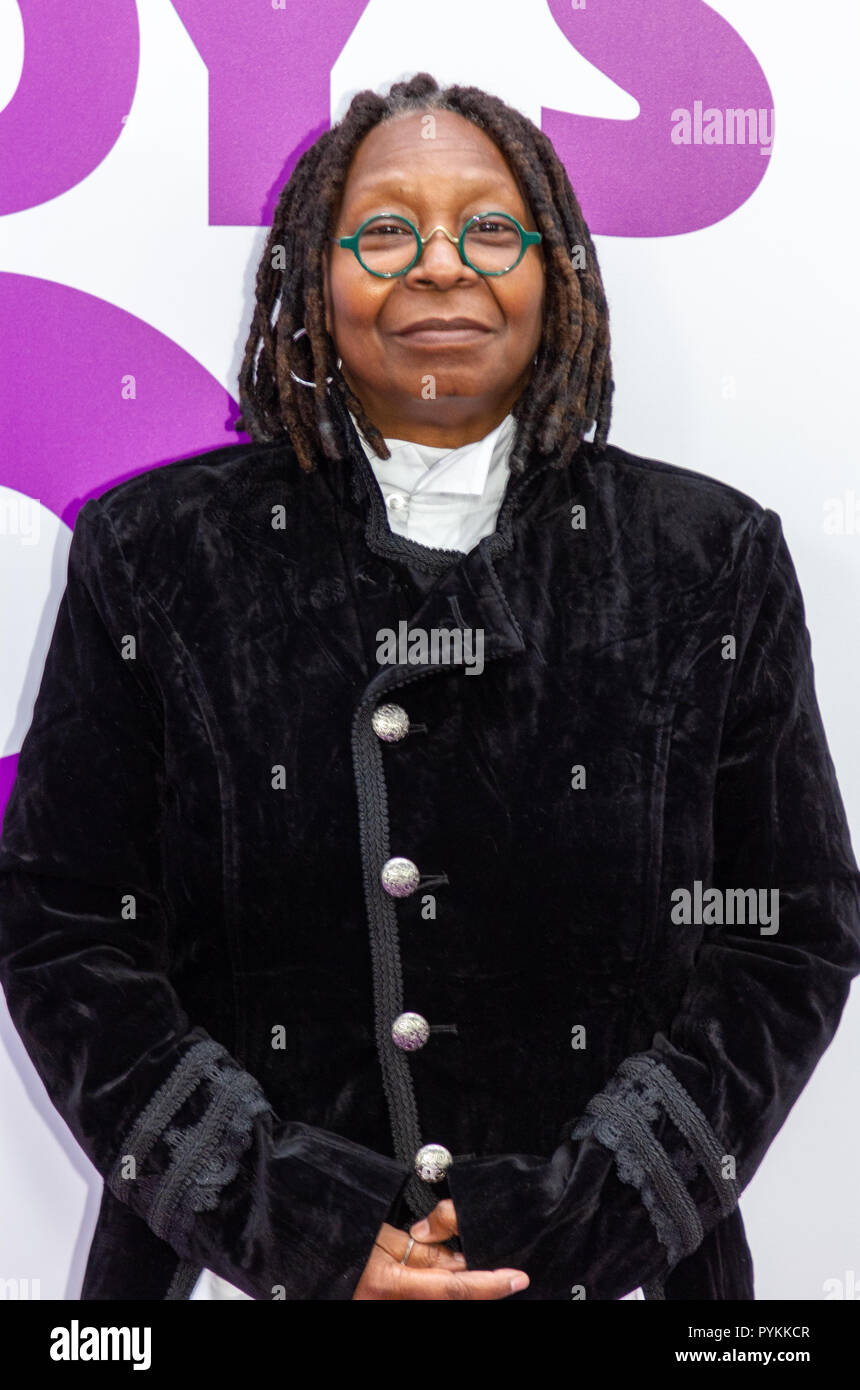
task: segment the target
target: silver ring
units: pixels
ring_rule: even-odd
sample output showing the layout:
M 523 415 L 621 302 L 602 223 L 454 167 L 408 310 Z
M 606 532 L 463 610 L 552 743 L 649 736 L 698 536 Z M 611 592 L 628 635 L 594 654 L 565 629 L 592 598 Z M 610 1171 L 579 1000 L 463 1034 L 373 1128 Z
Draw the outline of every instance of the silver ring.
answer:
M 415 1238 L 410 1236 L 409 1241 L 404 1254 L 400 1261 L 402 1265 L 406 1265 L 413 1246 L 415 1242 Z

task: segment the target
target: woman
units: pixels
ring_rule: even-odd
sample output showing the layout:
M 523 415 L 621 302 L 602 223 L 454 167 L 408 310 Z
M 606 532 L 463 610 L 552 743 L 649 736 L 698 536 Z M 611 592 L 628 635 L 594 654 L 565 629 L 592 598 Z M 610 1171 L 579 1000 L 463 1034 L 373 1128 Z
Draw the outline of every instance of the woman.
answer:
M 75 526 L 66 588 L 0 845 L 0 975 L 14 1021 L 55 1105 L 106 1182 L 82 1298 L 188 1298 L 196 1288 L 262 1299 L 572 1299 L 754 1297 L 752 1264 L 737 1203 L 835 1031 L 860 957 L 860 879 L 816 701 L 801 594 L 777 515 L 721 482 L 607 445 L 612 387 L 606 302 L 593 245 L 564 171 L 546 138 L 523 116 L 478 89 L 440 89 L 425 73 L 380 97 L 365 91 L 301 159 L 283 192 L 258 276 L 256 310 L 241 375 L 242 422 L 254 440 L 149 471 L 85 504 Z

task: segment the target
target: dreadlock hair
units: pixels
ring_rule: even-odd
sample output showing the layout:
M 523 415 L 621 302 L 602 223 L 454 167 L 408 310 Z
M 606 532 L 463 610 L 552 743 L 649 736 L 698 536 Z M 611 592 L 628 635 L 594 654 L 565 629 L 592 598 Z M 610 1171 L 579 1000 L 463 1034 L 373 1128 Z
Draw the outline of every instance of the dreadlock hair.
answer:
M 314 471 L 318 454 L 335 461 L 344 453 L 328 397 L 328 378 L 379 457 L 389 457 L 388 447 L 340 371 L 333 341 L 325 328 L 324 261 L 349 166 L 360 142 L 377 124 L 407 114 L 437 110 L 456 112 L 486 132 L 502 153 L 520 185 L 542 237 L 546 283 L 543 333 L 531 379 L 511 410 L 517 425 L 510 461 L 511 472 L 522 473 L 532 454 L 553 455 L 552 466 L 565 467 L 594 423 L 597 451 L 605 449 L 611 416 L 612 378 L 607 304 L 595 249 L 568 176 L 549 139 L 522 113 L 477 87 L 450 86 L 442 91 L 433 77 L 421 72 L 408 81 L 395 83 L 385 98 L 367 89 L 356 94 L 343 118 L 303 153 L 282 191 L 256 277 L 256 304 L 239 377 L 241 415 L 234 426 L 258 443 L 288 436 L 304 472 Z M 574 247 L 585 250 L 585 268 L 575 268 L 570 257 Z M 290 370 L 306 380 L 310 371 L 316 390 L 295 383 Z M 307 334 L 292 338 L 303 326 Z

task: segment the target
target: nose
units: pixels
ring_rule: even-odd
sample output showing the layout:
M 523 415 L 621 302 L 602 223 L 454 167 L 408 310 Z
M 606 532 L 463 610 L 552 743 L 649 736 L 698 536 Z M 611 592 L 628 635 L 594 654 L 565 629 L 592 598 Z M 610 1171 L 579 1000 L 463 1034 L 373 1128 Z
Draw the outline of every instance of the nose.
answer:
M 427 245 L 436 232 L 441 232 L 446 239 L 457 248 L 458 244 L 457 240 L 441 223 L 430 231 L 426 236 L 422 238 L 422 247 Z
M 464 276 L 471 278 L 476 274 L 460 257 L 458 240 L 442 224 L 432 229 L 422 240 L 422 254 L 419 260 L 409 273 L 408 278 L 431 279 L 435 282 L 452 282 Z

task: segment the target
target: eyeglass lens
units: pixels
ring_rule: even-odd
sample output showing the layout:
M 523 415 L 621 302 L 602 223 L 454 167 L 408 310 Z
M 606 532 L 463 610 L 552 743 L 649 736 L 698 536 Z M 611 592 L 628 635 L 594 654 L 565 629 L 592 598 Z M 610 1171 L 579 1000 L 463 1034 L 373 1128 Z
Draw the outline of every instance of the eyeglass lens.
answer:
M 390 273 L 402 270 L 414 260 L 420 249 L 420 241 L 407 223 L 392 217 L 380 217 L 367 224 L 358 239 L 359 257 L 368 269 L 377 273 Z M 482 219 L 470 225 L 463 239 L 463 251 L 469 262 L 478 270 L 494 272 L 506 270 L 513 266 L 520 255 L 522 246 L 519 230 L 513 221 L 501 214 Z

